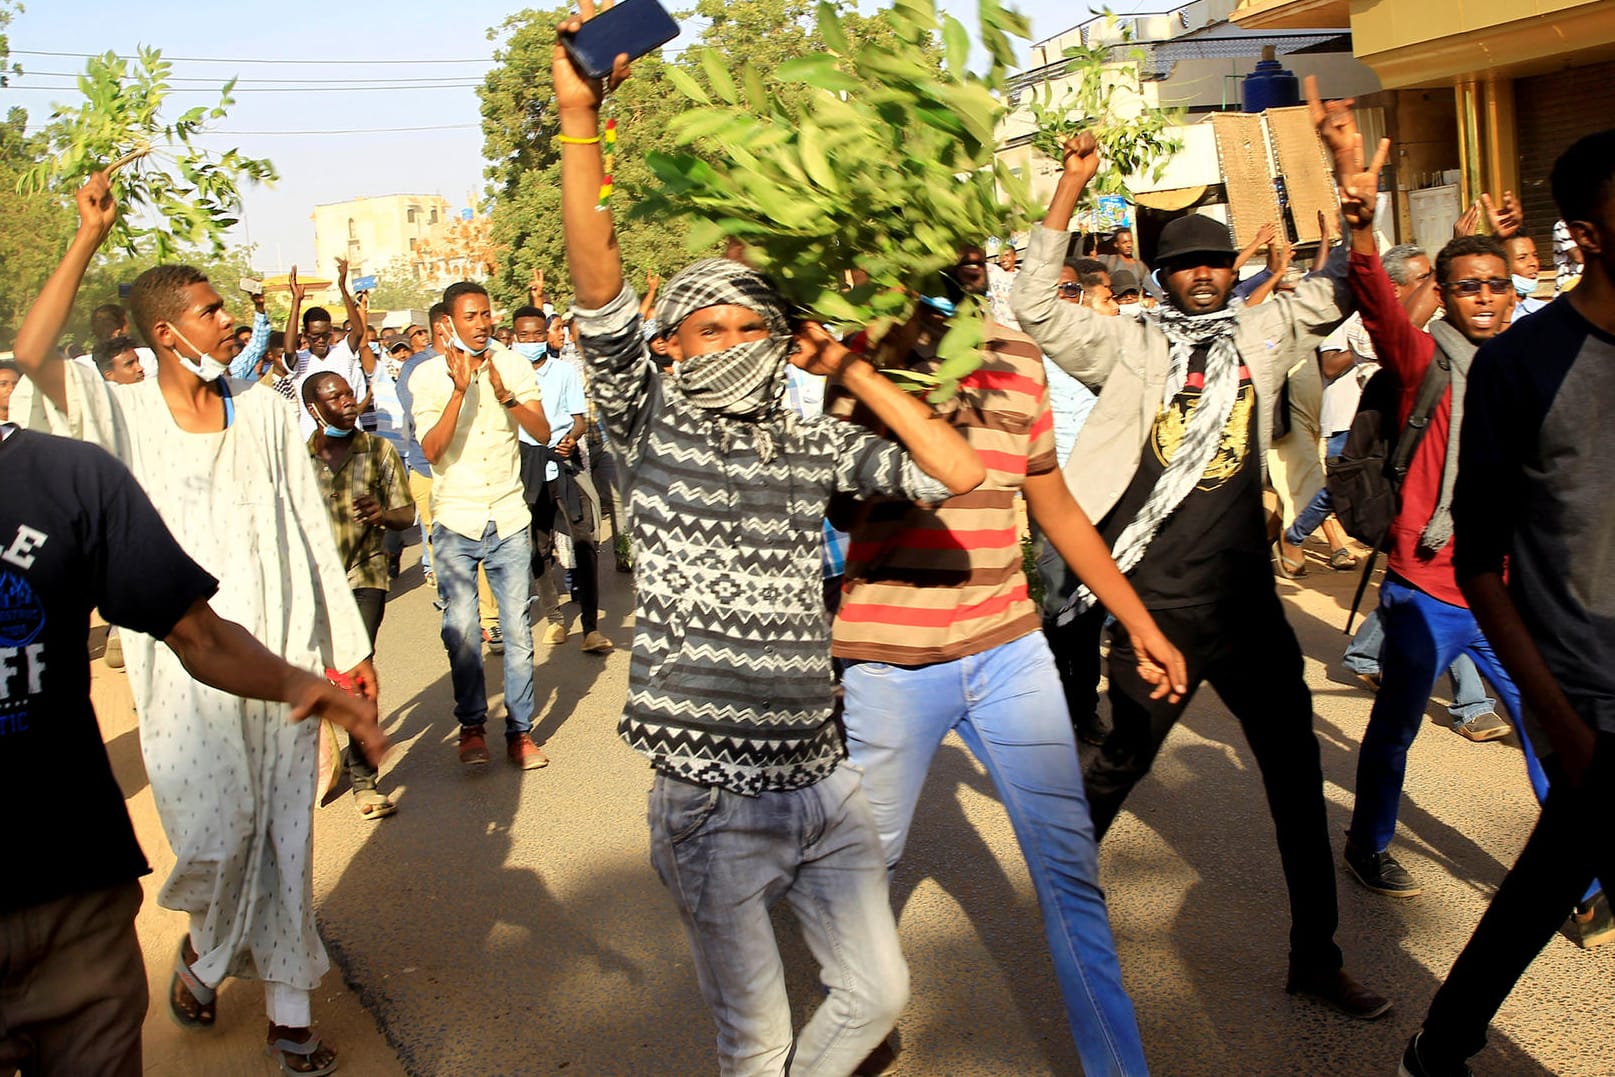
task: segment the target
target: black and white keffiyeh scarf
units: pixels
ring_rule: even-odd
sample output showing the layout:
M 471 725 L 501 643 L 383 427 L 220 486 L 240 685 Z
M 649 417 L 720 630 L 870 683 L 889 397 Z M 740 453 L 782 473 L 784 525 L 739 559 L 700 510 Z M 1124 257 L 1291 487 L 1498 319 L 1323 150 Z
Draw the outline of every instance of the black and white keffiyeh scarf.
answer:
M 1184 437 L 1139 512 L 1117 538 L 1111 554 L 1124 575 L 1137 566 L 1161 526 L 1201 480 L 1220 443 L 1238 394 L 1240 358 L 1234 342 L 1237 315 L 1244 306 L 1237 298 L 1219 312 L 1190 316 L 1169 303 L 1161 304 L 1158 324 L 1170 344 L 1169 368 L 1160 409 L 1169 408 L 1185 384 L 1193 353 L 1199 348 L 1207 348 L 1204 389 L 1189 419 Z M 1094 604 L 1096 598 L 1086 585 L 1080 585 L 1062 609 L 1057 622 L 1065 625 Z
M 784 306 L 776 290 L 761 274 L 743 264 L 725 259 L 708 259 L 691 264 L 668 281 L 658 308 L 658 321 L 664 332 L 670 334 L 690 315 L 703 308 L 720 305 L 738 305 L 757 312 L 765 318 L 769 337 L 708 354 L 685 358 L 675 365 L 676 386 L 692 403 L 723 418 L 763 423 L 781 409 L 792 337 Z M 773 456 L 773 440 L 768 431 L 761 429 L 754 432 L 758 452 L 766 460 Z

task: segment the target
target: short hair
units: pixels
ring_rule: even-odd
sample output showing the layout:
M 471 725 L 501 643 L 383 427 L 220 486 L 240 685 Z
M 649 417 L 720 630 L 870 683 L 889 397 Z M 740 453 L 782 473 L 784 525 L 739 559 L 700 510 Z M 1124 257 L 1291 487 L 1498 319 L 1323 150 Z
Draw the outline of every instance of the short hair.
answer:
M 445 290 L 443 296 L 443 303 L 446 312 L 452 315 L 452 310 L 458 299 L 466 294 L 488 297 L 486 289 L 481 285 L 471 281 L 460 281 L 449 285 Z
M 1519 232 L 1503 239 L 1502 242 L 1504 249 L 1512 254 L 1512 250 L 1514 245 L 1519 242 L 1530 242 L 1534 251 L 1536 249 L 1535 238 L 1524 232 Z
M 147 341 L 153 340 L 153 327 L 159 322 L 173 322 L 185 313 L 187 302 L 186 290 L 192 285 L 207 282 L 208 278 L 200 269 L 186 265 L 158 265 L 142 273 L 133 283 L 129 297 L 137 329 Z
M 254 329 L 250 326 L 237 326 L 233 331 L 232 335 L 238 337 L 243 333 L 251 334 Z
M 95 308 L 91 316 L 91 331 L 98 340 L 107 339 L 119 333 L 127 325 L 128 319 L 123 307 L 116 303 L 108 303 Z
M 285 333 L 282 331 L 272 331 L 267 339 L 266 350 L 278 349 L 285 350 Z
M 311 324 L 319 321 L 332 322 L 332 317 L 329 311 L 322 307 L 316 306 L 310 308 L 304 312 L 301 319 L 303 330 L 306 332 Z
M 12 373 L 17 374 L 20 380 L 21 374 L 21 369 L 15 361 L 11 360 L 0 360 L 0 371 L 8 371 Z
M 1413 259 L 1428 256 L 1427 252 L 1421 247 L 1415 244 L 1400 244 L 1387 249 L 1381 257 L 1382 264 L 1389 278 L 1396 284 L 1404 286 L 1412 283 L 1413 276 L 1410 264 Z
M 1087 258 L 1066 259 L 1064 264 L 1069 267 L 1077 274 L 1079 282 L 1084 289 L 1093 288 L 1104 282 L 1109 275 L 1109 269 L 1097 259 Z
M 428 323 L 435 323 L 444 318 L 450 316 L 450 311 L 447 303 L 440 301 L 431 306 L 428 313 Z
M 334 379 L 346 386 L 346 381 L 340 374 L 330 370 L 316 372 L 307 376 L 301 384 L 301 397 L 305 405 L 312 404 L 316 401 L 319 385 L 330 379 Z
M 1507 269 L 1509 259 L 1500 241 L 1493 235 L 1474 234 L 1456 237 L 1447 243 L 1437 255 L 1435 270 L 1438 284 L 1448 284 L 1452 265 L 1457 258 L 1468 256 L 1492 256 L 1498 258 Z
M 127 335 L 121 334 L 99 342 L 93 348 L 91 354 L 96 367 L 104 375 L 111 371 L 113 359 L 127 351 L 134 351 L 137 346 L 134 340 Z
M 1611 194 L 1611 186 L 1615 181 L 1615 128 L 1584 136 L 1556 159 L 1549 180 L 1554 200 L 1564 220 L 1592 220 L 1597 214 L 1600 206 Z
M 516 310 L 511 317 L 511 325 L 524 318 L 536 318 L 545 322 L 547 329 L 548 325 L 548 319 L 540 308 L 532 305 L 524 305 Z

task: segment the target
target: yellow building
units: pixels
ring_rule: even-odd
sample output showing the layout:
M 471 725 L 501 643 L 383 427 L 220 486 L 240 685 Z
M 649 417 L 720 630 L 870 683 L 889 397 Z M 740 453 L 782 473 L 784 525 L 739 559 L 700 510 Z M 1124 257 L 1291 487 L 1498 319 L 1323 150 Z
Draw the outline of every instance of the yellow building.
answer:
M 1550 235 L 1557 213 L 1546 181 L 1556 157 L 1580 136 L 1615 125 L 1615 0 L 1242 0 L 1231 18 L 1243 28 L 1271 30 L 1350 25 L 1355 56 L 1376 73 L 1385 92 L 1359 101 L 1359 109 L 1377 113 L 1383 132 L 1393 139 L 1393 177 L 1404 239 L 1416 232 L 1412 221 L 1422 201 L 1430 209 L 1450 187 L 1453 207 L 1466 205 L 1482 193 L 1518 192 L 1544 264 L 1551 268 Z M 1439 245 L 1434 226 L 1416 238 L 1427 246 Z
M 441 196 L 400 194 L 365 198 L 316 206 L 314 213 L 317 270 L 324 275 L 334 274 L 336 258 L 347 258 L 351 276 L 379 273 L 398 261 L 414 265 L 417 251 L 428 242 L 435 226 L 447 223 L 454 214 L 449 201 Z

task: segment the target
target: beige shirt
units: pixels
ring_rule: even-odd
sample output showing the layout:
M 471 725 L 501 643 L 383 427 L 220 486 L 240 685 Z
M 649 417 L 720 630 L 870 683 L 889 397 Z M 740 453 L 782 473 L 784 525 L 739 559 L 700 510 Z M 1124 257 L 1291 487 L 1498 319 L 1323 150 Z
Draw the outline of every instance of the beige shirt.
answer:
M 432 475 L 431 510 L 437 523 L 472 540 L 480 539 L 491 520 L 501 540 L 528 527 L 531 517 L 522 493 L 516 418 L 497 400 L 489 382 L 488 365 L 493 362 L 506 389 L 522 404 L 542 399 L 530 363 L 498 343 L 490 340 L 489 349 L 466 391 L 451 442 L 438 461 L 430 465 Z M 423 443 L 446 409 L 454 388 L 445 356 L 434 356 L 411 373 L 412 417 L 418 436 Z

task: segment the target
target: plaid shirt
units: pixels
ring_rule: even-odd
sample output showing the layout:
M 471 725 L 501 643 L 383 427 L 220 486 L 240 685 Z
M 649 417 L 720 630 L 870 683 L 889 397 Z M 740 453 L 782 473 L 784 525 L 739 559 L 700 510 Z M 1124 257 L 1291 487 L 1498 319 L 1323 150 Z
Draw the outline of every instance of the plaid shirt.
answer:
M 328 510 L 339 553 L 347 573 L 350 589 L 371 588 L 387 590 L 389 585 L 387 555 L 384 548 L 385 528 L 368 524 L 355 518 L 355 500 L 366 494 L 375 497 L 384 510 L 415 505 L 407 484 L 407 474 L 397 451 L 383 438 L 355 429 L 349 453 L 333 471 L 316 453 L 314 436 L 308 445 L 311 461 Z

